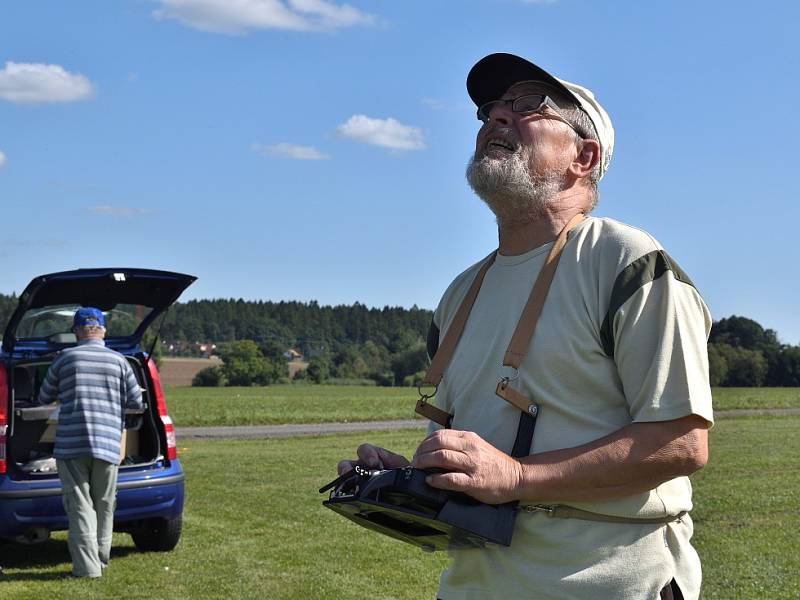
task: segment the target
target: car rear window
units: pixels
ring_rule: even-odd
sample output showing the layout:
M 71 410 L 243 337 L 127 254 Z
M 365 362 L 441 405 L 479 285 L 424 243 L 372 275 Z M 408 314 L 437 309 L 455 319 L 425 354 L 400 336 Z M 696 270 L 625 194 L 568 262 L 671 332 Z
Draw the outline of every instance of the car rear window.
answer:
M 74 336 L 72 332 L 72 323 L 74 314 L 81 305 L 73 304 L 67 304 L 26 310 L 17 328 L 17 339 L 46 339 L 61 342 L 69 342 L 71 337 L 74 342 Z M 103 311 L 106 323 L 106 337 L 125 337 L 133 334 L 141 323 L 153 309 L 142 305 L 118 304 L 112 309 Z

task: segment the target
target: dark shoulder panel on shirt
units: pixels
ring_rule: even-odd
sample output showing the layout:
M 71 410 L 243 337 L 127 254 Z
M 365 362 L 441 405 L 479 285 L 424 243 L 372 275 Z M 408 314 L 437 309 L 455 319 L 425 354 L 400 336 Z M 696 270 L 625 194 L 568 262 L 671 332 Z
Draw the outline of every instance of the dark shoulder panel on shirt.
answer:
M 642 287 L 669 273 L 677 280 L 694 287 L 693 283 L 688 276 L 664 250 L 659 249 L 650 252 L 635 260 L 619 273 L 613 287 L 608 310 L 604 318 L 601 328 L 601 339 L 605 353 L 611 358 L 614 354 L 613 320 L 618 310 Z

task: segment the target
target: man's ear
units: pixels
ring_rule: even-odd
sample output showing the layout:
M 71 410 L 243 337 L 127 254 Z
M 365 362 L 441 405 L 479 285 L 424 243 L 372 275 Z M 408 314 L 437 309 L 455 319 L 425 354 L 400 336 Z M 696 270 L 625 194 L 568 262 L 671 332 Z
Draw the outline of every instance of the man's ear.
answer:
M 577 178 L 586 178 L 592 170 L 600 161 L 600 147 L 597 141 L 589 139 L 584 139 L 579 142 L 580 144 L 579 150 L 577 155 L 570 166 L 570 172 Z

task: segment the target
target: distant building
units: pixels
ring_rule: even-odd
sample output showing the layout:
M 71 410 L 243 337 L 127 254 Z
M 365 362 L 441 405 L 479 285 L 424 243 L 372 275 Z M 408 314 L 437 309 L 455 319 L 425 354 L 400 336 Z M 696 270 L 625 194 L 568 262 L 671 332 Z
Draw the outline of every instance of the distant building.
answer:
M 198 342 L 176 341 L 172 342 L 162 341 L 163 348 L 169 352 L 169 354 L 177 356 L 198 356 L 204 358 L 208 358 L 215 353 L 217 346 L 212 342 Z
M 292 360 L 302 360 L 303 357 L 302 354 L 293 348 L 289 348 L 283 353 L 283 357 L 287 360 L 291 361 Z

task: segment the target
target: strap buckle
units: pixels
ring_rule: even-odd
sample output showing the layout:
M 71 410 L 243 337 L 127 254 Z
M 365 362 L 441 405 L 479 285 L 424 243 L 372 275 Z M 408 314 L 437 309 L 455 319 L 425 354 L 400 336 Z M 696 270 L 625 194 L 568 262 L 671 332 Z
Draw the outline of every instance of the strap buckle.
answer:
M 500 380 L 498 384 L 502 389 L 506 389 L 512 382 L 517 381 L 520 377 L 519 369 L 515 367 L 506 365 L 502 365 L 499 369 Z
M 438 384 L 432 386 L 433 388 L 433 392 L 429 394 L 423 393 L 422 389 L 424 384 L 426 383 L 422 382 L 417 385 L 417 390 L 420 397 L 420 402 L 425 403 L 430 399 L 434 397 L 438 391 Z

